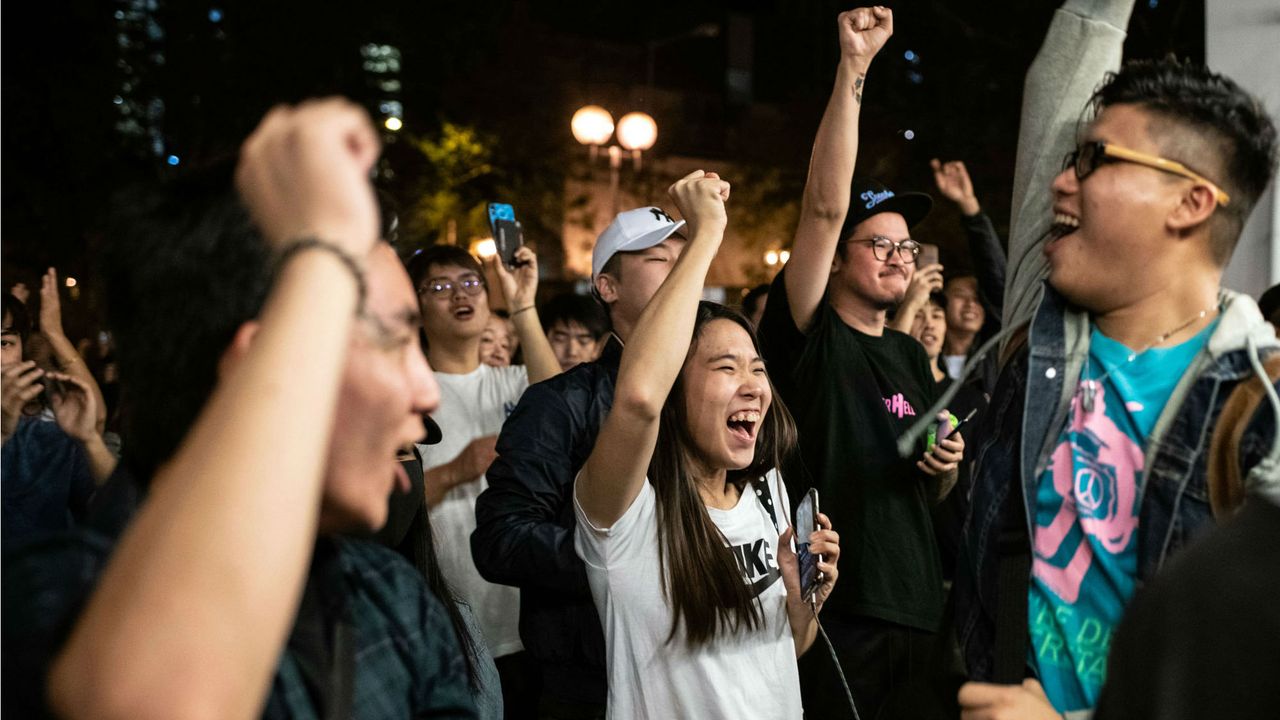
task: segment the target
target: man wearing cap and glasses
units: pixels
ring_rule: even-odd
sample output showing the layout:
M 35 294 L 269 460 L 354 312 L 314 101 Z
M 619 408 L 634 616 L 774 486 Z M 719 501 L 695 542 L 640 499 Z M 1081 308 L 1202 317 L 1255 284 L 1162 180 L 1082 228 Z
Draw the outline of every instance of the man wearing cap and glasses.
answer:
M 592 257 L 593 294 L 606 306 L 613 329 L 598 360 L 578 366 L 552 380 L 530 387 L 506 423 L 496 445 L 498 456 L 487 473 L 489 486 L 476 503 L 477 528 L 471 538 L 474 561 L 486 579 L 521 588 L 521 636 L 528 651 L 542 666 L 541 718 L 601 718 L 605 717 L 606 677 L 603 635 L 582 562 L 574 551 L 573 478 L 592 450 L 601 424 L 611 408 L 621 350 L 649 300 L 668 275 L 684 247 L 683 220 L 676 221 L 660 208 L 648 207 L 621 212 L 599 236 Z
M 841 54 L 835 89 L 819 128 L 791 259 L 774 281 L 759 331 L 762 348 L 778 390 L 795 415 L 800 437 L 799 455 L 783 473 L 793 497 L 815 486 L 832 523 L 845 528 L 854 581 L 835 589 L 822 616 L 863 717 L 875 717 L 893 689 L 920 677 L 932 649 L 943 606 L 942 573 L 931 522 L 931 507 L 954 481 L 964 445 L 960 437 L 948 438 L 927 452 L 923 442 L 905 459 L 894 446 L 899 436 L 934 403 L 937 391 L 923 348 L 908 335 L 885 327 L 886 312 L 904 299 L 920 248 L 909 232 L 932 207 L 928 195 L 896 192 L 874 179 L 853 179 L 862 91 L 870 61 L 892 34 L 892 11 L 877 7 L 844 12 L 838 20 Z M 848 710 L 835 668 L 824 653 L 809 653 L 800 660 L 805 714 L 845 716 Z

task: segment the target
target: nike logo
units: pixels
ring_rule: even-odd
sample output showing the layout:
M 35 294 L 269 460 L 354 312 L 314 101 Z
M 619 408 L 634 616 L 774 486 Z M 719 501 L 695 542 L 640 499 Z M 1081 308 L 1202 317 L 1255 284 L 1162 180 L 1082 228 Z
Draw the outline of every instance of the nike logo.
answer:
M 752 597 L 758 597 L 782 577 L 779 569 L 773 568 L 764 576 L 759 578 L 750 584 L 750 592 Z

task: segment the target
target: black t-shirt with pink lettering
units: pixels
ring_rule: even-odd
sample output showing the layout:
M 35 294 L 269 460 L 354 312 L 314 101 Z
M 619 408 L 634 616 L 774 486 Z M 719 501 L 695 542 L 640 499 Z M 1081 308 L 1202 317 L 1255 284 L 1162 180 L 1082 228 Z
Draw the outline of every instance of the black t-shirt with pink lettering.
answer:
M 784 469 L 789 495 L 799 499 L 810 486 L 819 488 L 820 505 L 841 536 L 840 579 L 825 612 L 872 617 L 928 631 L 937 630 L 943 606 L 941 566 L 932 524 L 928 477 L 915 464 L 924 451 L 923 440 L 910 458 L 898 457 L 896 439 L 933 404 L 939 393 L 922 346 L 908 335 L 886 328 L 882 337 L 867 335 L 848 326 L 824 299 L 806 333 L 794 326 L 780 272 L 773 284 L 759 330 L 762 349 L 773 383 L 795 418 L 798 427 L 800 450 Z

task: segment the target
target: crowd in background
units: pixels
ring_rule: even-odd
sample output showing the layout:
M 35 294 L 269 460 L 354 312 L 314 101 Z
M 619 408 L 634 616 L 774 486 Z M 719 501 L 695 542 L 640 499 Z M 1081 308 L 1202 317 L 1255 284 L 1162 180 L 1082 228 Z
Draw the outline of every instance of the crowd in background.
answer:
M 970 271 L 952 272 L 915 228 L 932 210 L 935 195 L 892 188 L 857 171 L 876 148 L 858 145 L 862 91 L 902 15 L 878 6 L 841 13 L 835 86 L 818 130 L 790 258 L 770 283 L 744 291 L 738 309 L 701 300 L 707 275 L 734 217 L 733 178 L 698 169 L 670 186 L 668 204 L 619 212 L 593 247 L 590 293 L 541 298 L 535 248 L 479 259 L 451 244 L 406 254 L 392 244 L 368 174 L 381 149 L 367 115 L 340 98 L 274 108 L 245 142 L 235 168 L 206 168 L 165 186 L 122 190 L 104 263 L 109 329 L 74 344 L 63 330 L 57 270 L 3 295 L 3 708 L 15 717 L 586 718 L 890 718 L 1267 717 L 1279 711 L 1280 475 L 1280 289 L 1255 299 L 1221 287 L 1222 272 L 1255 202 L 1276 174 L 1277 130 L 1260 103 L 1221 74 L 1178 60 L 1120 63 L 1131 0 L 1067 0 L 1027 73 L 1009 236 L 1001 239 L 962 160 L 932 160 L 936 194 L 959 209 Z

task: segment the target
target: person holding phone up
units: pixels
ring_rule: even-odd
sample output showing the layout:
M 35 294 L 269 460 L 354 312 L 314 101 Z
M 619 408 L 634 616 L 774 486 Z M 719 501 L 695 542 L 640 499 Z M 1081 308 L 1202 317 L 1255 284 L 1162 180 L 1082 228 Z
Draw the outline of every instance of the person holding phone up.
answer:
M 576 479 L 574 497 L 578 529 L 575 539 L 604 628 L 609 675 L 608 714 L 609 718 L 706 717 L 796 718 L 802 716 L 797 658 L 814 642 L 817 613 L 836 584 L 840 542 L 826 517 L 819 515 L 820 528 L 807 539 L 825 578 L 811 607 L 802 598 L 786 493 L 775 468 L 795 444 L 795 426 L 784 405 L 775 398 L 749 322 L 735 310 L 699 301 L 705 276 L 723 238 L 730 185 L 715 174 L 695 171 L 673 185 L 669 191 L 690 227 L 689 245 L 644 311 L 622 354 L 614 401 L 591 454 Z
M 858 118 L 872 60 L 893 34 L 893 11 L 882 6 L 847 11 L 837 18 L 841 55 L 831 98 L 818 129 L 791 257 L 774 281 L 759 330 L 761 345 L 779 393 L 796 413 L 800 446 L 796 460 L 782 468 L 793 496 L 817 486 L 826 512 L 845 533 L 843 563 L 848 578 L 831 597 L 823 620 L 861 715 L 874 718 L 893 696 L 911 695 L 911 682 L 922 679 L 934 654 L 944 606 L 942 570 L 932 525 L 932 507 L 957 478 L 964 447 L 963 436 L 954 435 L 929 448 L 920 441 L 908 458 L 899 455 L 896 442 L 940 396 L 924 350 L 913 338 L 886 326 L 886 312 L 903 300 L 918 268 L 919 243 L 909 234 L 930 210 L 932 200 L 922 193 L 896 192 L 875 180 L 854 178 L 859 136 Z M 823 653 L 812 653 L 801 660 L 805 711 L 814 716 L 847 717 L 847 702 L 835 668 Z

